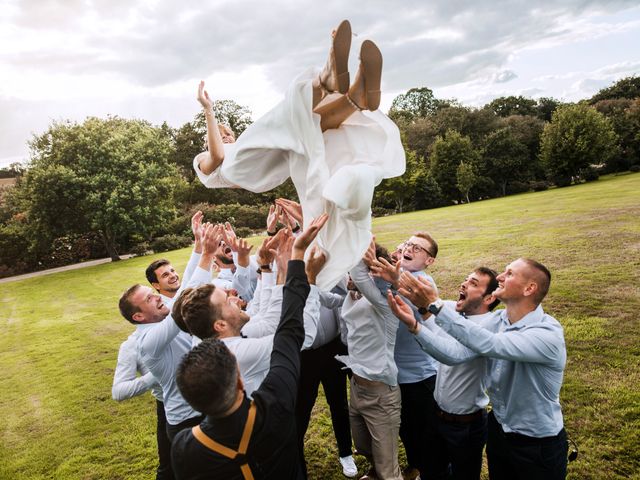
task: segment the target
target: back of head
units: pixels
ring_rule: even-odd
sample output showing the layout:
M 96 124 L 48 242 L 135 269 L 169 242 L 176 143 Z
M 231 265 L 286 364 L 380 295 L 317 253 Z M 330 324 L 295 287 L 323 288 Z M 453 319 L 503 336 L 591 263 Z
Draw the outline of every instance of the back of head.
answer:
M 128 321 L 133 324 L 139 324 L 133 318 L 134 314 L 140 311 L 138 307 L 132 303 L 131 298 L 141 286 L 140 284 L 135 284 L 127 289 L 121 296 L 119 300 L 119 309 L 122 316 Z
M 525 258 L 520 259 L 528 265 L 529 275 L 529 279 L 537 284 L 537 290 L 533 297 L 533 299 L 536 305 L 540 304 L 546 296 L 549 290 L 551 281 L 551 274 L 547 267 L 533 259 Z
M 187 288 L 177 297 L 173 304 L 171 314 L 174 321 L 179 328 L 185 333 L 192 334 L 188 327 L 184 321 L 182 314 L 182 308 L 184 300 L 190 295 L 194 288 Z
M 163 259 L 159 259 L 154 261 L 147 267 L 145 271 L 145 275 L 147 279 L 150 284 L 157 283 L 158 279 L 155 271 L 162 266 L 170 264 L 169 260 Z
M 216 288 L 214 284 L 206 284 L 190 290 L 188 295 L 182 294 L 180 302 L 181 307 L 180 310 L 181 318 L 187 329 L 194 335 L 203 340 L 208 338 L 212 338 L 217 336 L 213 326 L 214 321 L 221 317 L 220 313 L 211 302 L 211 296 Z
M 483 275 L 489 278 L 487 286 L 485 290 L 484 295 L 485 296 L 492 294 L 498 287 L 497 272 L 487 267 L 481 266 L 474 270 L 477 274 Z M 492 303 L 487 306 L 490 312 L 500 303 L 500 300 L 496 298 Z
M 376 258 L 380 258 L 380 257 L 384 258 L 387 262 L 391 263 L 392 262 L 390 254 L 388 250 L 384 247 L 376 242 L 375 245 L 375 254 Z
M 186 401 L 196 410 L 214 417 L 221 417 L 232 407 L 237 397 L 238 389 L 238 369 L 236 359 L 223 342 L 216 339 L 206 339 L 185 355 L 177 370 L 176 378 L 179 389 Z

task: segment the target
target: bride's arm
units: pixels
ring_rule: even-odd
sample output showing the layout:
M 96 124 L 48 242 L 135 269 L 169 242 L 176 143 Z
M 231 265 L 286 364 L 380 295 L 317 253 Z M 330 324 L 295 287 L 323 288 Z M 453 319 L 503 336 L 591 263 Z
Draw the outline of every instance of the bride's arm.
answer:
M 203 106 L 205 119 L 207 128 L 207 138 L 209 155 L 200 155 L 199 169 L 206 175 L 210 174 L 218 168 L 222 163 L 224 159 L 224 155 L 223 142 L 213 110 L 213 103 L 204 87 L 204 81 L 201 81 L 198 88 L 198 101 Z

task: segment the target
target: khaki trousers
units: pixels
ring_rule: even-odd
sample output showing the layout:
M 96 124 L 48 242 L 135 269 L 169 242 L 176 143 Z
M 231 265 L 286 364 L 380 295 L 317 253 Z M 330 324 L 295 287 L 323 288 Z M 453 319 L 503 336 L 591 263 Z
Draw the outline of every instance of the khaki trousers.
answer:
M 376 478 L 383 480 L 402 480 L 398 459 L 398 437 L 400 425 L 401 395 L 398 385 L 392 387 L 380 382 L 372 382 L 353 375 L 351 383 L 349 411 L 352 435 L 356 449 L 370 460 L 375 470 Z

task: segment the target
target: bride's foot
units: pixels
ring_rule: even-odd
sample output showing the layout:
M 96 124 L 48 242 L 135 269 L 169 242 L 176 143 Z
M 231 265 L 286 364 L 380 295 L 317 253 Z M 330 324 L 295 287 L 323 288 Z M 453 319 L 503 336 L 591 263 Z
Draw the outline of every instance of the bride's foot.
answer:
M 383 61 L 381 52 L 375 44 L 369 40 L 365 40 L 362 45 L 360 53 L 360 65 L 353 84 L 348 90 L 347 97 L 354 107 L 360 110 L 368 110 L 373 111 L 379 108 L 381 96 L 381 81 L 382 65 Z
M 348 60 L 352 34 L 350 24 L 348 20 L 344 20 L 332 34 L 332 44 L 327 61 L 320 74 L 318 80 L 319 85 L 328 93 L 338 92 L 343 94 L 347 92 L 349 88 L 349 83 Z

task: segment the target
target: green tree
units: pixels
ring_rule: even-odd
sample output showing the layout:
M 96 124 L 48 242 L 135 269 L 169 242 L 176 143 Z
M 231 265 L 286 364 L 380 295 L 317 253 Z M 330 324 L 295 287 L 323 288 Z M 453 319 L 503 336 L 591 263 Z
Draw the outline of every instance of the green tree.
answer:
M 609 87 L 602 89 L 590 99 L 589 103 L 594 104 L 602 100 L 606 100 L 624 98 L 633 100 L 640 97 L 640 76 L 630 76 L 619 80 Z
M 509 96 L 505 97 L 498 97 L 488 104 L 488 108 L 492 110 L 497 116 L 506 117 L 512 115 L 536 115 L 536 101 L 532 99 L 521 96 Z
M 389 117 L 396 121 L 411 121 L 417 118 L 423 118 L 434 114 L 438 109 L 448 105 L 448 101 L 439 100 L 435 98 L 432 90 L 426 87 L 413 88 L 403 94 L 396 96 L 392 103 L 389 113 Z
M 569 185 L 573 179 L 591 175 L 594 166 L 606 164 L 616 152 L 617 137 L 608 119 L 592 107 L 585 104 L 562 106 L 553 114 L 552 121 L 545 126 L 541 139 L 541 145 L 540 158 L 549 179 L 559 186 Z
M 30 200 L 28 211 L 29 222 L 35 227 L 39 249 L 47 248 L 53 239 L 64 234 L 94 232 L 100 235 L 107 251 L 113 260 L 118 260 L 118 245 L 148 239 L 175 215 L 173 193 L 178 177 L 176 169 L 170 164 L 171 146 L 166 132 L 143 121 L 109 117 L 108 119 L 88 118 L 84 123 L 56 122 L 43 134 L 34 138 L 31 143 L 32 155 L 30 167 L 22 183 Z
M 406 152 L 406 170 L 404 174 L 400 176 L 383 180 L 380 185 L 376 188 L 374 196 L 377 205 L 382 206 L 387 206 L 392 205 L 397 212 L 401 212 L 409 210 L 411 206 L 411 201 L 414 197 L 416 185 L 416 180 L 424 173 L 424 165 L 418 158 L 415 152 L 410 150 Z
M 537 100 L 535 108 L 536 110 L 536 115 L 539 119 L 547 122 L 550 121 L 553 113 L 558 107 L 562 105 L 562 102 L 551 97 L 542 97 Z
M 640 104 L 640 98 L 633 100 L 623 98 L 602 100 L 593 105 L 595 109 L 607 117 L 611 122 L 613 128 L 618 136 L 619 142 L 619 148 L 616 155 L 611 157 L 607 165 L 607 171 L 621 171 L 628 170 L 630 166 L 640 161 L 640 126 L 638 116 L 638 107 Z
M 213 109 L 218 123 L 229 126 L 237 138 L 252 122 L 251 116 L 251 112 L 247 107 L 240 105 L 232 100 L 226 99 L 224 100 L 218 100 L 214 101 Z M 206 124 L 203 111 L 197 114 L 194 122 L 195 128 L 200 131 L 203 139 L 206 132 Z
M 517 180 L 524 180 L 528 178 L 528 169 L 529 152 L 526 146 L 517 139 L 508 128 L 503 128 L 494 132 L 487 137 L 483 154 L 488 170 L 487 174 L 495 183 L 501 187 L 502 195 L 506 195 L 508 183 Z
M 469 137 L 463 136 L 458 132 L 454 130 L 450 130 L 442 137 L 438 137 L 434 144 L 431 159 L 430 172 L 440 188 L 444 197 L 449 200 L 460 200 L 460 193 L 456 184 L 457 169 L 459 164 L 464 162 L 473 165 L 478 163 L 480 157 L 478 152 L 474 147 Z
M 461 162 L 458 166 L 456 173 L 457 186 L 460 191 L 465 197 L 467 203 L 470 203 L 469 194 L 470 191 L 477 182 L 477 176 L 474 167 L 470 163 Z

